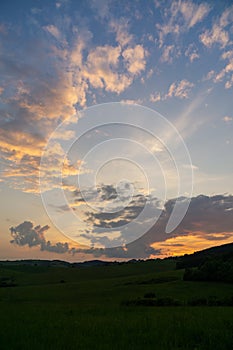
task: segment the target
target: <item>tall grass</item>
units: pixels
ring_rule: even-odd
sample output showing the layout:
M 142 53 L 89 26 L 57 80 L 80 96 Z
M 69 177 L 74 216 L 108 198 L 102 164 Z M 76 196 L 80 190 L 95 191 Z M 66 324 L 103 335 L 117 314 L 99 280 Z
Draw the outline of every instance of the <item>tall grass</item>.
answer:
M 13 275 L 18 286 L 10 288 L 0 288 L 0 350 L 51 349 L 105 350 L 169 349 L 174 350 L 182 349 L 225 350 L 233 348 L 233 307 L 192 307 L 188 306 L 166 307 L 125 307 L 121 305 L 122 300 L 134 299 L 153 292 L 159 299 L 166 296 L 185 301 L 196 297 L 205 297 L 211 295 L 221 298 L 233 296 L 233 286 L 229 284 L 198 282 L 188 282 L 182 281 L 183 271 L 174 271 L 174 264 L 163 262 L 153 262 L 138 264 L 79 269 L 49 268 L 40 271 L 17 269 L 0 270 L 0 276 Z

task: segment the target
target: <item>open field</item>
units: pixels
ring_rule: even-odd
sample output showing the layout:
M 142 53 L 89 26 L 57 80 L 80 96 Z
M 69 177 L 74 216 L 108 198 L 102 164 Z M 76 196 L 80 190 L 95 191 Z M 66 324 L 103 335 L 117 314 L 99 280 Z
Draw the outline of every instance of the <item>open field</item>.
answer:
M 176 270 L 174 260 L 159 260 L 116 265 L 85 267 L 58 267 L 11 265 L 0 265 L 0 278 L 10 278 L 16 286 L 0 288 L 0 349 L 97 349 L 203 349 L 231 349 L 233 345 L 233 308 L 229 306 L 187 306 L 188 301 L 197 298 L 215 297 L 221 299 L 233 297 L 233 285 L 221 283 L 182 281 L 184 270 Z M 181 306 L 125 306 L 123 302 L 140 298 L 144 299 L 144 294 L 153 293 L 158 298 L 169 297 L 180 302 Z

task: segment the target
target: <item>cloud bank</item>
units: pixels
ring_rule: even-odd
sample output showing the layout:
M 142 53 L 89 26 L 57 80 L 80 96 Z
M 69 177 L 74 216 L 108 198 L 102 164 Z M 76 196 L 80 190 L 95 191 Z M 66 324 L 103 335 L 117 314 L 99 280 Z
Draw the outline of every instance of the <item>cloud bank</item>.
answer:
M 84 249 L 72 247 L 71 243 L 64 243 L 58 242 L 53 244 L 45 238 L 45 233 L 49 230 L 49 225 L 43 226 L 38 225 L 33 228 L 33 223 L 26 221 L 15 227 L 11 227 L 10 230 L 12 237 L 11 243 L 19 246 L 38 247 L 42 250 L 54 253 L 69 253 L 74 255 L 85 254 L 92 258 L 97 257 L 101 258 L 122 259 L 158 257 L 162 255 L 164 250 L 168 250 L 172 255 L 172 248 L 176 248 L 177 255 L 182 252 L 182 248 L 186 243 L 187 249 L 189 243 L 188 238 L 193 239 L 199 238 L 201 241 L 200 249 L 204 248 L 206 244 L 212 245 L 221 244 L 221 240 L 226 240 L 231 241 L 233 237 L 233 195 L 220 195 L 210 196 L 200 195 L 191 199 L 190 206 L 186 215 L 180 225 L 170 234 L 165 234 L 165 228 L 175 203 L 176 199 L 169 200 L 166 202 L 160 218 L 152 228 L 140 238 L 133 242 L 122 247 L 110 248 L 84 248 Z M 136 210 L 134 213 L 130 212 L 127 219 L 132 218 L 132 215 L 136 216 L 138 212 L 138 206 L 134 207 L 132 206 L 130 211 Z M 115 218 L 113 214 L 113 217 L 108 216 L 109 225 L 113 227 Z M 93 218 L 100 223 L 100 218 Z M 108 194 L 113 192 L 107 190 Z M 126 220 L 123 216 L 121 220 Z

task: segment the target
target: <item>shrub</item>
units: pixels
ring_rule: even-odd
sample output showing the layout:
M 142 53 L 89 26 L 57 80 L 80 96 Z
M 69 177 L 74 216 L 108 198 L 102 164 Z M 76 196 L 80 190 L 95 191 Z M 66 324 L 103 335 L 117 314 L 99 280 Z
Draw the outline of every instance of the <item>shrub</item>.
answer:
M 203 306 L 207 305 L 207 299 L 205 298 L 196 298 L 189 300 L 188 303 L 189 306 Z
M 146 293 L 144 294 L 144 298 L 155 298 L 156 297 L 155 293 L 151 292 Z

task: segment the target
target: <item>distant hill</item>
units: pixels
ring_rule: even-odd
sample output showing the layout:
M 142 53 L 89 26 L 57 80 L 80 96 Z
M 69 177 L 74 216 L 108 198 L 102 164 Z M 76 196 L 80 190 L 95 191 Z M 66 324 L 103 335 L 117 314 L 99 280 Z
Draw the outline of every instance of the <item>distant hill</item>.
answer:
M 100 266 L 104 266 L 114 264 L 114 262 L 103 261 L 99 260 L 93 260 L 81 262 L 77 262 L 71 263 L 66 261 L 58 260 L 40 260 L 36 259 L 36 260 L 32 259 L 28 259 L 26 260 L 15 260 L 11 261 L 7 260 L 5 261 L 0 261 L 0 266 L 17 266 L 15 265 L 22 266 L 33 266 L 54 267 L 81 267 Z
M 178 259 L 176 266 L 177 269 L 185 268 L 183 279 L 187 281 L 213 281 L 218 282 L 233 283 L 233 243 L 231 243 L 203 250 L 190 255 L 186 255 Z
M 186 254 L 183 256 L 178 258 L 177 265 L 177 269 L 192 267 L 196 267 L 203 263 L 208 259 L 213 258 L 220 258 L 224 259 L 233 258 L 233 243 L 228 243 L 230 244 L 226 244 L 218 246 L 213 247 L 199 251 L 195 252 L 192 254 Z
M 92 260 L 81 262 L 70 262 L 59 260 L 51 260 L 29 259 L 24 260 L 5 260 L 0 261 L 0 266 L 13 266 L 17 265 L 30 266 L 58 267 L 80 267 L 103 266 L 113 265 L 128 264 L 139 264 L 145 261 L 140 259 L 133 259 L 126 261 L 121 262 L 115 261 Z M 206 261 L 206 259 L 213 258 L 222 258 L 224 259 L 233 258 L 233 243 L 230 243 L 219 246 L 212 247 L 210 248 L 195 252 L 192 254 L 186 254 L 183 256 L 171 257 L 167 257 L 163 259 L 157 259 L 160 260 L 165 260 L 169 259 L 177 261 L 176 265 L 177 269 L 181 269 L 189 267 L 196 267 Z M 153 260 L 155 259 L 148 259 L 146 261 Z

